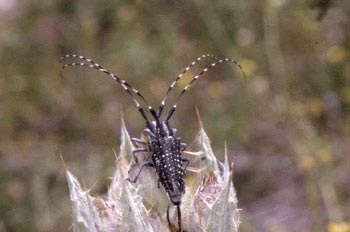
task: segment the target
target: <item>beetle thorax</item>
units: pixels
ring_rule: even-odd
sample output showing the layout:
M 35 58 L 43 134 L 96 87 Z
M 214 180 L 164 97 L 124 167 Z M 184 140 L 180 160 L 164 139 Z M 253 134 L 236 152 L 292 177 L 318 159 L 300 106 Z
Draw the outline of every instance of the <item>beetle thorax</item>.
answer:
M 174 134 L 174 129 L 172 129 L 167 121 L 152 121 L 147 124 L 147 128 L 155 135 L 160 137 L 164 137 L 173 136 Z

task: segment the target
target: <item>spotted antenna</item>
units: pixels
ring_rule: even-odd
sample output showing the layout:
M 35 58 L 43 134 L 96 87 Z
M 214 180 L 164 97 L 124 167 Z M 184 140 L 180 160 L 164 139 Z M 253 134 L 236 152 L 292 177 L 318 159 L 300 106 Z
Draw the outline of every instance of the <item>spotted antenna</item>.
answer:
M 215 55 L 211 54 L 203 54 L 196 59 L 179 74 L 172 84 L 169 87 L 165 95 L 162 100 L 158 110 L 157 115 L 158 119 L 160 117 L 165 105 L 166 100 L 169 94 L 174 87 L 177 82 L 183 77 L 185 73 L 189 71 L 196 63 L 201 61 L 202 60 L 206 58 L 212 58 L 217 59 L 217 57 Z
M 219 60 L 209 65 L 196 75 L 194 77 L 191 81 L 187 84 L 179 95 L 175 103 L 169 111 L 167 116 L 166 121 L 168 121 L 172 116 L 176 109 L 178 103 L 183 94 L 188 90 L 188 88 L 192 86 L 196 80 L 198 80 L 201 75 L 202 75 L 219 64 L 225 62 L 231 62 L 235 64 L 239 68 L 243 75 L 246 80 L 246 75 L 241 65 L 236 61 L 231 59 L 225 58 L 220 58 Z
M 110 72 L 106 69 L 92 60 L 83 56 L 74 54 L 66 54 L 60 58 L 60 63 L 62 63 L 65 59 L 70 58 L 74 58 L 82 60 L 84 60 L 84 62 L 74 62 L 65 64 L 61 66 L 61 70 L 60 73 L 66 68 L 73 66 L 83 66 L 92 68 L 104 73 L 110 76 L 114 80 L 118 82 L 123 88 L 132 98 L 141 114 L 146 121 L 149 122 L 149 121 L 144 110 L 134 95 L 135 94 L 141 98 L 148 107 L 149 110 L 154 118 L 158 121 L 158 119 L 157 115 L 155 111 L 150 105 L 148 102 L 140 92 L 131 86 L 124 80 L 120 78 L 116 75 Z

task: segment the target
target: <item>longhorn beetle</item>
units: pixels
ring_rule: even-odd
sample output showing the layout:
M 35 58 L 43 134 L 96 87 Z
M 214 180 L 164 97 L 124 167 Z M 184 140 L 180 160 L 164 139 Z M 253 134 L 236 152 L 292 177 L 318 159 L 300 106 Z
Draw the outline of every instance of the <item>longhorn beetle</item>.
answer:
M 141 93 L 130 85 L 124 80 L 120 78 L 92 60 L 83 56 L 74 54 L 68 54 L 60 57 L 60 63 L 69 58 L 74 58 L 80 61 L 63 64 L 61 67 L 61 71 L 71 66 L 85 66 L 95 69 L 108 75 L 113 79 L 120 84 L 123 89 L 131 96 L 139 112 L 146 122 L 146 126 L 144 133 L 148 139 L 145 143 L 142 139 L 132 138 L 132 140 L 135 144 L 143 146 L 145 148 L 138 148 L 133 151 L 134 153 L 143 152 L 148 152 L 151 156 L 151 162 L 147 162 L 143 163 L 134 178 L 127 178 L 131 182 L 135 182 L 144 167 L 154 167 L 158 175 L 158 181 L 164 188 L 173 204 L 177 206 L 179 230 L 183 231 L 182 227 L 180 207 L 182 195 L 184 194 L 185 190 L 184 180 L 186 169 L 189 164 L 190 160 L 181 156 L 182 152 L 186 149 L 186 144 L 181 142 L 180 137 L 176 137 L 176 129 L 169 126 L 169 121 L 173 115 L 177 107 L 178 102 L 185 92 L 205 73 L 220 63 L 231 62 L 238 66 L 245 78 L 246 76 L 242 67 L 237 61 L 226 58 L 219 58 L 211 54 L 206 54 L 202 55 L 195 60 L 181 72 L 169 87 L 158 108 L 157 112 L 155 111 Z M 216 60 L 196 74 L 193 78 L 184 88 L 178 96 L 174 104 L 166 115 L 165 120 L 161 119 L 162 114 L 167 98 L 169 94 L 176 84 L 196 63 L 201 61 L 207 58 L 211 58 Z M 149 111 L 153 118 L 152 120 L 149 120 L 144 109 L 140 104 L 136 97 L 140 97 L 147 106 Z

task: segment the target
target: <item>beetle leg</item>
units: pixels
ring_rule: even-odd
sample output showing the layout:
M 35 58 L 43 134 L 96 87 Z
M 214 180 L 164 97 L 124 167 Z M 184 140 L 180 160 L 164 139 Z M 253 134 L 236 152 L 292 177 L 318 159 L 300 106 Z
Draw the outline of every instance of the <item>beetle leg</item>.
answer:
M 138 145 L 143 145 L 144 146 L 148 144 L 144 141 L 138 138 L 131 138 L 132 142 L 133 142 Z
M 137 148 L 132 151 L 133 153 L 133 158 L 134 158 L 136 163 L 140 162 L 138 160 L 138 156 L 137 158 L 136 153 L 148 152 L 148 149 L 144 148 Z
M 200 156 L 204 154 L 203 153 L 202 151 L 194 152 L 188 151 L 184 151 L 185 154 L 196 156 Z
M 170 221 L 169 210 L 170 212 L 170 206 L 168 206 L 167 211 L 166 218 L 167 216 L 168 226 L 171 232 L 186 232 L 183 230 L 183 226 L 181 214 L 180 205 L 177 205 L 177 211 L 178 221 L 178 225 L 179 229 L 176 228 Z
M 185 143 L 181 143 L 180 146 L 180 150 L 183 151 L 187 148 L 187 144 Z
M 183 232 L 183 228 L 181 214 L 180 205 L 177 205 L 178 220 L 179 232 Z
M 144 131 L 145 134 L 155 139 L 158 137 L 149 129 L 147 127 Z
M 139 176 L 142 171 L 142 169 L 146 166 L 150 167 L 154 167 L 153 163 L 147 162 L 146 162 L 142 164 L 141 167 L 135 177 L 136 178 L 131 179 L 129 176 L 126 180 L 127 180 L 132 183 L 135 183 L 137 180 Z
M 138 148 L 133 150 L 133 154 L 135 155 L 135 153 L 147 152 L 149 150 L 145 148 Z
M 181 161 L 185 163 L 186 161 L 186 164 L 184 168 L 184 170 L 185 172 L 190 162 L 190 160 L 188 158 L 184 157 L 182 157 Z

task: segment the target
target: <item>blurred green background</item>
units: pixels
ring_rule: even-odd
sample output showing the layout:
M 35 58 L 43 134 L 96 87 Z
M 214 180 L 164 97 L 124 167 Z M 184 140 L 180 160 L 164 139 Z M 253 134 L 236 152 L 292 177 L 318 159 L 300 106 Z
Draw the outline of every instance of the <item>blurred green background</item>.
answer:
M 88 68 L 74 67 L 59 75 L 59 57 L 67 53 L 77 53 L 91 58 L 126 80 L 134 87 L 143 93 L 153 106 L 157 107 L 168 86 L 185 67 L 201 54 L 210 53 L 239 60 L 248 77 L 245 81 L 238 68 L 231 64 L 223 64 L 207 73 L 183 97 L 171 122 L 185 142 L 191 144 L 198 130 L 198 121 L 195 111 L 197 107 L 217 155 L 222 159 L 224 142 L 227 141 L 230 159 L 236 164 L 234 181 L 242 214 L 241 231 L 350 231 L 350 117 L 350 66 L 349 62 L 350 40 L 350 0 L 274 0 L 160 1 L 54 0 L 40 1 L 0 0 L 0 231 L 17 232 L 21 231 L 55 232 L 70 231 L 71 211 L 68 191 L 59 153 L 63 155 L 70 169 L 96 194 L 105 193 L 114 168 L 114 150 L 118 150 L 122 111 L 130 134 L 135 137 L 140 136 L 145 124 L 128 95 L 117 84 L 104 74 Z M 173 104 L 176 96 L 190 79 L 205 66 L 206 61 L 187 75 L 177 86 L 168 101 L 168 107 Z

